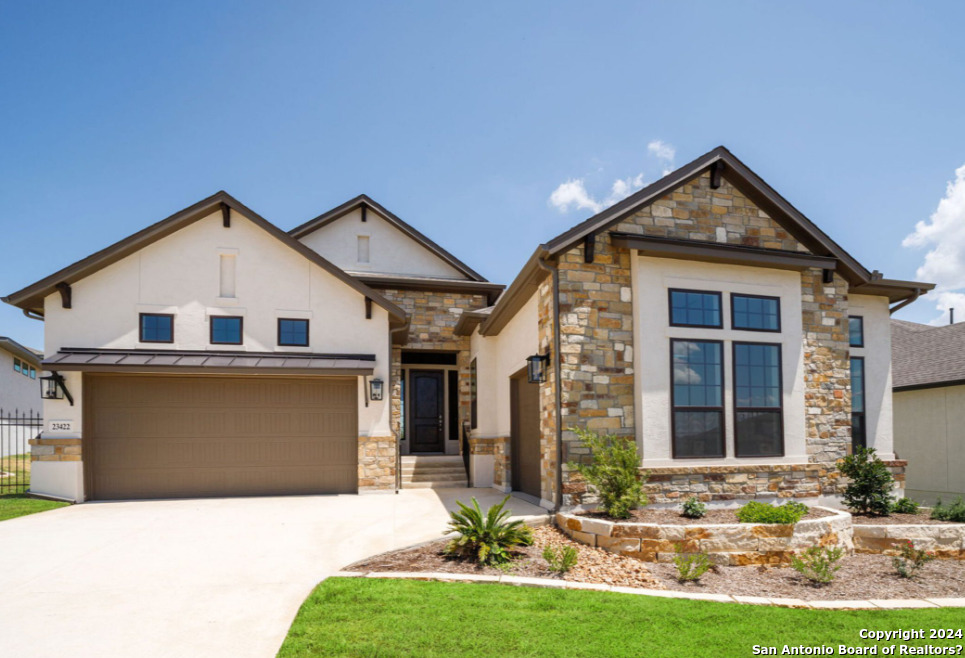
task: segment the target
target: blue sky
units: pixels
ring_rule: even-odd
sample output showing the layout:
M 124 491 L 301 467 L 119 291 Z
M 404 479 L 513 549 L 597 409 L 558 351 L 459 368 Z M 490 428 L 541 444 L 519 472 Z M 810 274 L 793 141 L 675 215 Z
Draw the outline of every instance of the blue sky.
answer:
M 945 188 L 965 162 L 965 87 L 962 71 L 965 3 L 829 2 L 445 3 L 195 2 L 0 2 L 0 227 L 6 255 L 0 262 L 0 293 L 8 294 L 222 188 L 285 230 L 365 191 L 494 281 L 509 282 L 535 246 L 593 213 L 587 206 L 563 212 L 549 200 L 561 184 L 578 182 L 592 202 L 603 203 L 620 179 L 630 188 L 660 176 L 670 151 L 647 148 L 656 141 L 672 149 L 677 166 L 723 143 L 868 267 L 894 278 L 913 278 L 931 251 L 927 273 L 943 277 L 946 304 L 958 303 L 953 290 L 965 287 L 965 168 L 956 186 Z M 40 347 L 43 326 L 3 304 L 0 333 Z M 934 302 L 921 301 L 901 316 L 926 323 L 940 316 Z M 921 220 L 916 246 L 901 245 Z

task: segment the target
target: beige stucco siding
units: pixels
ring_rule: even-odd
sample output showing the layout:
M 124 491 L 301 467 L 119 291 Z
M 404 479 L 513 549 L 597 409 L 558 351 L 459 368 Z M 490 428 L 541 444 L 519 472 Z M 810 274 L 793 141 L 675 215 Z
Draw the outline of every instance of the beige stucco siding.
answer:
M 893 425 L 892 380 L 891 365 L 891 330 L 888 298 L 853 294 L 849 298 L 849 315 L 864 317 L 864 347 L 850 347 L 852 356 L 863 357 L 865 361 L 865 402 L 868 446 L 874 448 L 882 459 L 889 460 L 895 457 Z M 904 460 L 905 455 L 899 455 Z
M 895 451 L 900 458 L 908 460 L 906 487 L 906 494 L 914 499 L 931 505 L 940 496 L 948 503 L 957 496 L 965 496 L 965 385 L 894 392 L 894 437 Z
M 14 359 L 23 360 L 0 348 L 0 410 L 7 412 L 19 411 L 41 413 L 41 403 L 39 378 L 41 374 L 34 364 L 26 363 L 27 375 L 13 371 Z M 37 370 L 35 378 L 31 379 L 28 372 L 32 366 Z

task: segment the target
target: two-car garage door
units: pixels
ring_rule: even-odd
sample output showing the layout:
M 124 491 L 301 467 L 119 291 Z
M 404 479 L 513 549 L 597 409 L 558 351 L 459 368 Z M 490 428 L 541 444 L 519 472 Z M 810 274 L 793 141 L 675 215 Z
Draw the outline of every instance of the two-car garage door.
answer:
M 357 381 L 353 378 L 183 376 L 87 374 L 84 383 L 86 484 L 89 498 L 102 499 L 344 493 L 357 492 Z

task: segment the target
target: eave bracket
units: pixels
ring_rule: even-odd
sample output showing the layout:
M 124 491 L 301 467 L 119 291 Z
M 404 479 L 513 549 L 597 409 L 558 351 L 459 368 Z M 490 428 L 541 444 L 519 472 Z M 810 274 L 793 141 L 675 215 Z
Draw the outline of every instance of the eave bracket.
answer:
M 70 285 L 66 282 L 60 282 L 55 285 L 61 296 L 62 307 L 66 309 L 72 309 L 72 290 Z

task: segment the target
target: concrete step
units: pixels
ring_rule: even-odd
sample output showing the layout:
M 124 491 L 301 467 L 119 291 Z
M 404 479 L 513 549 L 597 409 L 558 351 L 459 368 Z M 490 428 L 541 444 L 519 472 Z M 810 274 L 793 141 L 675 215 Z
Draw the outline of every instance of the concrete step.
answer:
M 465 487 L 469 485 L 463 458 L 459 455 L 407 455 L 401 457 L 401 476 L 403 488 L 444 488 Z
M 463 470 L 462 472 L 456 472 L 440 474 L 415 474 L 409 475 L 403 474 L 402 481 L 407 482 L 456 481 L 468 479 L 466 474 Z
M 468 479 L 464 479 L 459 481 L 451 481 L 411 482 L 402 481 L 402 489 L 415 489 L 438 488 L 464 488 L 468 487 Z

